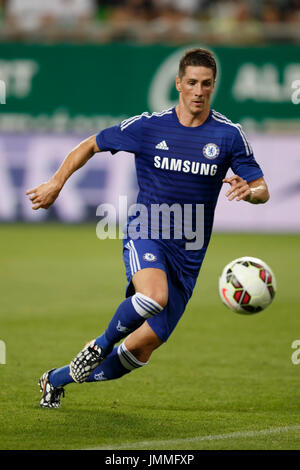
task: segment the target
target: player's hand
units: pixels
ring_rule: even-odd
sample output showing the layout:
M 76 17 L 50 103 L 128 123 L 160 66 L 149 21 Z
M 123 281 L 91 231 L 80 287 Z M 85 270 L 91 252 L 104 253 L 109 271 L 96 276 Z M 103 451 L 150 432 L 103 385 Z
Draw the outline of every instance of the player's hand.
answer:
M 232 177 L 222 179 L 223 183 L 229 183 L 231 187 L 230 188 L 226 193 L 226 195 L 229 201 L 236 199 L 237 201 L 244 200 L 250 195 L 251 191 L 251 189 L 246 180 L 245 180 L 237 175 L 233 175 Z
M 32 203 L 32 210 L 36 210 L 40 208 L 47 209 L 52 205 L 60 193 L 61 187 L 59 184 L 52 180 L 48 180 L 50 181 L 43 183 L 35 188 L 29 189 L 26 193 L 29 197 Z

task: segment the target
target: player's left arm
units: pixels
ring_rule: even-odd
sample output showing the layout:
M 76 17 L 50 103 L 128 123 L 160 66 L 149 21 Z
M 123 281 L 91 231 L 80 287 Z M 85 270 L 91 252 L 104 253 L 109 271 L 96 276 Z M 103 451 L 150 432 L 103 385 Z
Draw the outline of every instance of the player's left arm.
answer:
M 234 174 L 230 177 L 223 180 L 223 182 L 230 184 L 230 187 L 226 194 L 229 200 L 241 200 L 255 204 L 261 204 L 267 202 L 270 196 L 267 185 L 264 179 L 263 171 L 256 160 L 253 153 L 252 147 L 240 125 L 236 125 L 232 135 L 232 143 L 230 151 L 230 166 Z
M 253 204 L 259 204 L 264 203 L 268 201 L 270 197 L 268 187 L 263 177 L 261 177 L 250 182 L 248 182 L 241 177 L 236 174 L 228 178 L 224 178 L 223 181 L 225 183 L 229 183 L 231 187 L 229 189 L 226 193 L 226 195 L 230 201 L 235 199 L 238 201 L 243 200 L 249 202 Z

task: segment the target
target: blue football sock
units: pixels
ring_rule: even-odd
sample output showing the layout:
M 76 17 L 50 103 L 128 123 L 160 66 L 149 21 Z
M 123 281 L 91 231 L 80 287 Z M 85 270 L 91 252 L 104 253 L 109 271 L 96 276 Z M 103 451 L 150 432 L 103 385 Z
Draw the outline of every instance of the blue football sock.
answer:
M 150 298 L 140 293 L 137 293 L 121 302 L 103 335 L 96 338 L 96 344 L 103 349 L 104 355 L 109 354 L 112 350 L 114 345 L 126 336 L 132 331 L 136 329 L 144 322 L 146 318 L 152 317 L 160 312 L 162 308 L 159 304 Z
M 102 348 L 106 359 L 98 368 L 96 368 L 87 381 L 102 380 L 92 378 L 101 374 L 108 379 L 117 378 L 129 372 L 134 368 L 139 367 L 144 364 L 136 360 L 126 348 L 123 342 L 118 348 L 114 348 L 114 345 L 131 332 L 136 329 L 148 318 L 157 315 L 163 308 L 156 302 L 150 298 L 140 293 L 137 293 L 122 302 L 118 308 L 104 333 L 96 339 L 96 343 Z M 54 387 L 64 386 L 74 381 L 70 375 L 69 365 L 51 371 L 49 378 L 50 382 Z M 127 367 L 131 363 L 132 369 Z
M 69 365 L 58 368 L 52 371 L 49 376 L 49 380 L 51 384 L 55 387 L 63 386 L 68 384 L 74 382 L 70 374 L 70 370 Z
M 118 346 L 114 347 L 112 352 L 108 354 L 104 361 L 94 370 L 86 381 L 87 382 L 91 382 L 116 379 L 119 378 L 135 369 L 139 368 L 147 364 L 140 361 L 134 357 L 132 353 L 128 351 L 123 341 L 123 343 Z M 74 382 L 70 374 L 70 370 L 69 365 L 67 365 L 52 371 L 49 376 L 50 383 L 55 387 L 65 386 L 66 385 Z
M 105 356 L 111 352 L 113 348 L 113 344 L 107 339 L 105 331 L 102 335 L 96 338 L 96 344 L 101 347 L 103 351 L 103 355 Z
M 89 377 L 86 382 L 91 382 L 100 381 L 111 380 L 119 378 L 135 369 L 139 368 L 147 364 L 140 361 L 136 359 L 130 351 L 129 352 L 123 342 L 121 345 L 114 347 L 113 351 L 109 354 L 103 362 L 93 371 Z

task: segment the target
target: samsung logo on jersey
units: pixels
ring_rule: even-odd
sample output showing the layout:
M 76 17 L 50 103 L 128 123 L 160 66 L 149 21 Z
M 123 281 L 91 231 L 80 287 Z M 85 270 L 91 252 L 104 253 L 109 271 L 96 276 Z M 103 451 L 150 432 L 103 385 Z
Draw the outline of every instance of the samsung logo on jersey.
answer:
M 218 166 L 215 164 L 206 163 L 202 163 L 194 161 L 177 159 L 177 158 L 162 157 L 158 156 L 154 156 L 154 166 L 157 168 L 174 171 L 182 171 L 182 172 L 195 174 L 204 175 L 214 176 L 216 174 Z

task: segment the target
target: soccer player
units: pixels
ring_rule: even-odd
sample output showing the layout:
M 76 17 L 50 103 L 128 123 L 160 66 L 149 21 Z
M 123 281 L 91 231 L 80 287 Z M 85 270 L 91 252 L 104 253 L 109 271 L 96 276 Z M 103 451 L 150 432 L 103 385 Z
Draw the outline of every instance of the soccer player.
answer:
M 72 382 L 80 383 L 116 379 L 147 364 L 153 351 L 168 339 L 183 313 L 192 294 L 211 235 L 215 208 L 222 183 L 229 183 L 226 195 L 229 200 L 246 201 L 253 204 L 264 203 L 269 199 L 269 192 L 260 167 L 254 158 L 252 149 L 240 125 L 232 123 L 228 118 L 211 108 L 210 99 L 213 92 L 217 73 L 216 63 L 213 54 L 207 50 L 199 48 L 187 51 L 180 61 L 176 85 L 179 95 L 178 105 L 170 109 L 152 114 L 144 113 L 125 120 L 119 125 L 105 129 L 83 141 L 69 153 L 58 170 L 49 181 L 27 191 L 34 210 L 42 208 L 47 209 L 53 204 L 68 178 L 98 152 L 109 151 L 113 154 L 121 150 L 134 153 L 139 190 L 137 202 L 148 209 L 147 218 L 142 220 L 135 215 L 129 217 L 123 245 L 123 255 L 128 283 L 125 300 L 119 305 L 105 331 L 86 345 L 68 365 L 45 372 L 39 380 L 42 397 L 40 403 L 42 407 L 58 408 L 66 385 Z M 190 234 L 184 230 L 182 237 L 177 236 L 181 224 L 170 216 L 170 239 L 164 236 L 161 226 L 155 227 L 155 236 L 151 238 L 152 211 L 153 207 L 173 208 L 175 204 L 183 209 L 184 223 L 197 224 L 201 218 L 203 233 L 200 240 L 191 241 Z M 234 172 L 233 176 L 225 177 L 229 167 Z M 137 230 L 139 224 L 140 237 L 132 236 Z

